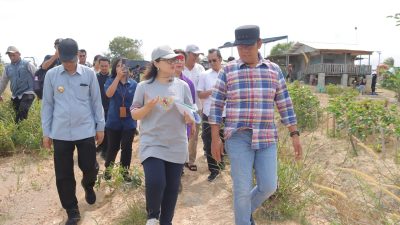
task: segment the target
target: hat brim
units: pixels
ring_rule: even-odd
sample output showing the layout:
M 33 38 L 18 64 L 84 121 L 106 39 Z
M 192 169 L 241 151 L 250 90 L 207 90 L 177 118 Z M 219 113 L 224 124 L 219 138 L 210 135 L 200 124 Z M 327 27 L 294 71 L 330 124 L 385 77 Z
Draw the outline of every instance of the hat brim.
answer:
M 74 61 L 74 62 L 78 60 L 77 55 L 71 55 L 73 56 L 69 55 L 61 55 L 60 53 L 59 58 L 61 62 L 65 62 Z
M 205 54 L 199 50 L 197 51 L 189 51 L 195 54 Z
M 255 40 L 235 40 L 235 43 L 234 41 L 233 46 L 244 45 L 252 45 L 256 43 L 257 41 L 257 39 L 253 39 Z
M 171 53 L 169 54 L 168 54 L 164 56 L 160 57 L 160 59 L 171 59 L 176 57 L 180 55 L 179 54 Z
M 6 54 L 13 53 L 17 53 L 19 51 L 7 51 Z

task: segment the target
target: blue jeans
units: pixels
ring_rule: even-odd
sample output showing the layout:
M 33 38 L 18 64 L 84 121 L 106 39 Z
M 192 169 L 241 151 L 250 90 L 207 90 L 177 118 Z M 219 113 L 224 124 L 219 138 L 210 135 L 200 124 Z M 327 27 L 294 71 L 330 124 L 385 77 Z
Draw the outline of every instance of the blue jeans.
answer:
M 251 148 L 251 144 L 252 130 L 237 130 L 226 142 L 226 148 L 231 164 L 231 175 L 233 182 L 234 205 L 235 223 L 237 225 L 250 225 L 250 218 L 252 213 L 270 196 L 276 191 L 277 185 L 277 148 L 275 143 L 264 149 L 255 150 Z M 254 167 L 256 182 L 256 186 L 253 185 L 253 169 Z

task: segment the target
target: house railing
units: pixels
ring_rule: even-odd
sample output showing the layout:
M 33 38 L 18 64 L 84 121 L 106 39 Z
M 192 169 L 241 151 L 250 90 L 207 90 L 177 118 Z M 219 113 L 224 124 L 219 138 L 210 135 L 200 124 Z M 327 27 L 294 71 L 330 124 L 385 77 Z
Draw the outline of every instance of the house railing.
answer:
M 357 75 L 366 75 L 371 74 L 371 69 L 372 69 L 371 65 L 359 65 L 331 64 L 327 64 L 323 63 L 325 64 L 313 64 L 308 66 L 305 72 L 305 74 L 313 74 L 324 73 L 327 75 L 338 75 L 342 74 Z

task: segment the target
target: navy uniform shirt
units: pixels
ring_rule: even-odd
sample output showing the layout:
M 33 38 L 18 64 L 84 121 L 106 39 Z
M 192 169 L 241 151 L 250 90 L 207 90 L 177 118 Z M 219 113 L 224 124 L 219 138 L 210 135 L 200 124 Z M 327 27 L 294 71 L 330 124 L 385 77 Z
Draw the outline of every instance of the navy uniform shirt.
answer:
M 106 125 L 107 128 L 114 130 L 127 130 L 136 128 L 136 121 L 132 117 L 129 110 L 133 100 L 134 95 L 136 90 L 137 82 L 129 77 L 127 81 L 124 85 L 120 81 L 114 94 L 110 99 Z M 115 78 L 109 77 L 105 84 L 105 91 L 106 93 Z M 124 105 L 126 111 L 126 118 L 120 118 L 120 108 Z M 122 103 L 124 99 L 124 104 Z

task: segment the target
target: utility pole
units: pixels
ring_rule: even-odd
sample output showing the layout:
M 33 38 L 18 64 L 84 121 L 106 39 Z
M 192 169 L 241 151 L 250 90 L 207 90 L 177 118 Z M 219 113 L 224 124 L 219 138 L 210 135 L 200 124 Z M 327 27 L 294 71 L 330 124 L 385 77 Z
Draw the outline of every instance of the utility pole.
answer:
M 358 44 L 358 34 L 357 29 L 358 29 L 356 25 L 354 29 L 355 29 L 355 43 Z
M 376 51 L 378 54 L 378 67 L 380 63 L 380 61 L 381 51 Z

